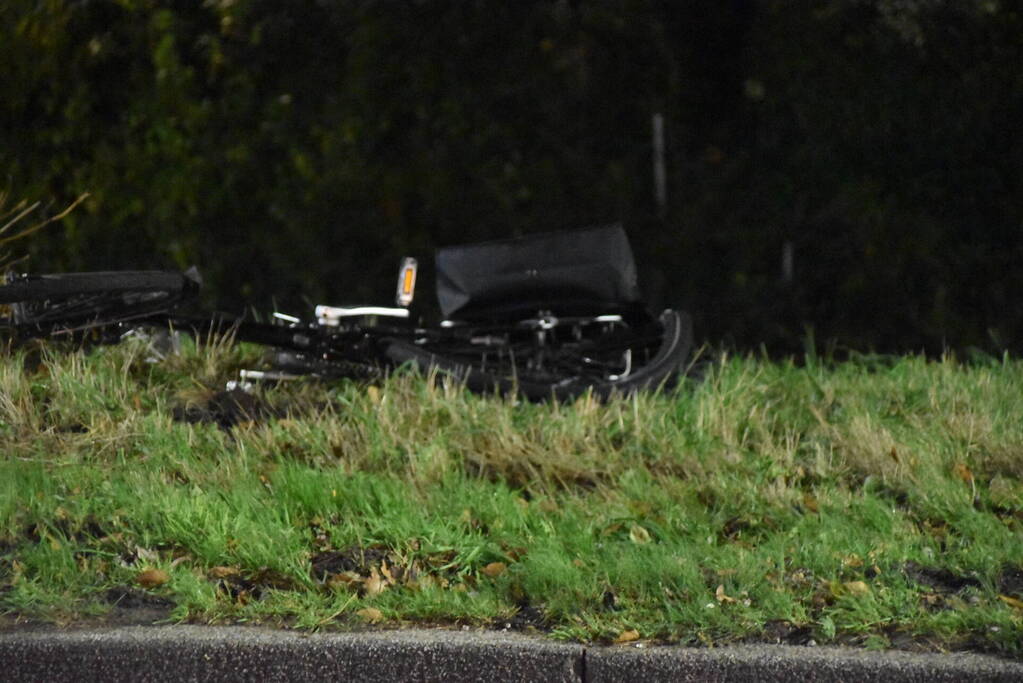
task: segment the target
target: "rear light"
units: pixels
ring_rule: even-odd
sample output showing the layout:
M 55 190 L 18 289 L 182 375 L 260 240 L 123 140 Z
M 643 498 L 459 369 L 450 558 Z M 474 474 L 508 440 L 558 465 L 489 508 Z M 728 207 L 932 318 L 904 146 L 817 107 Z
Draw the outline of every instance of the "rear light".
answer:
M 417 260 L 407 256 L 402 263 L 399 275 L 396 299 L 397 306 L 408 307 L 413 301 L 417 269 Z

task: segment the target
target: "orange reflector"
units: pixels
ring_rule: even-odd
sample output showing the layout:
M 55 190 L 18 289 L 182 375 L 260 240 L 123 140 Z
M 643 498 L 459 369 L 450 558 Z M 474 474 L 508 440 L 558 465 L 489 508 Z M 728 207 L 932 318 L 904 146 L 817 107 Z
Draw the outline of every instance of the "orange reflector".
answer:
M 417 261 L 413 258 L 407 257 L 403 260 L 400 272 L 396 300 L 398 305 L 406 307 L 410 305 L 413 300 L 417 268 Z

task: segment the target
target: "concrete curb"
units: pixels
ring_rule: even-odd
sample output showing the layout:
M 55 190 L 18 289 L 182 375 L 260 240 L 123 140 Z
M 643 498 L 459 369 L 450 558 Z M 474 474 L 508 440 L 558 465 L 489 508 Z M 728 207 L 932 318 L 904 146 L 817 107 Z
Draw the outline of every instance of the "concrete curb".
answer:
M 988 656 L 964 653 L 946 654 L 919 654 L 895 651 L 870 651 L 836 647 L 806 647 L 786 645 L 751 645 L 712 649 L 664 647 L 639 651 L 619 648 L 589 649 L 586 653 L 586 680 L 592 682 L 633 681 L 754 681 L 777 682 L 787 681 L 826 682 L 851 681 L 933 683 L 972 681 L 1023 681 L 1023 664 Z
M 760 645 L 707 650 L 677 647 L 588 647 L 513 633 L 482 631 L 408 630 L 359 633 L 309 634 L 252 627 L 140 626 L 78 630 L 40 629 L 0 633 L 0 678 L 14 681 L 294 681 L 339 680 L 376 681 L 601 681 L 750 681 L 915 681 L 934 683 L 945 681 L 1023 681 L 1023 663 L 974 654 L 925 655 L 900 652 L 871 652 L 850 649 Z

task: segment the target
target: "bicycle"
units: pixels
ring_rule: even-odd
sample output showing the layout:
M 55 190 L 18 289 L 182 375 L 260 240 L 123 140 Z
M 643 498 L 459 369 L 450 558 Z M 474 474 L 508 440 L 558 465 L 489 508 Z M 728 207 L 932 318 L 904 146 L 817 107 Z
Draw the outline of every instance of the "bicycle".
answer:
M 671 381 L 681 370 L 693 347 L 690 316 L 669 309 L 654 317 L 640 299 L 631 247 L 620 225 L 442 248 L 436 255 L 437 293 L 443 320 L 432 326 L 414 325 L 410 311 L 419 264 L 409 257 L 401 265 L 395 306 L 316 307 L 313 322 L 275 312 L 272 323 L 230 319 L 222 316 L 182 316 L 176 311 L 197 293 L 201 282 L 196 272 L 139 271 L 10 277 L 0 289 L 0 327 L 16 340 L 38 337 L 86 338 L 103 343 L 115 342 L 135 327 L 170 327 L 196 334 L 231 333 L 236 340 L 266 345 L 277 350 L 270 370 L 243 371 L 243 380 L 281 379 L 304 376 L 374 378 L 404 364 L 454 377 L 475 393 L 516 393 L 530 400 L 569 400 L 589 391 L 601 398 L 657 387 Z

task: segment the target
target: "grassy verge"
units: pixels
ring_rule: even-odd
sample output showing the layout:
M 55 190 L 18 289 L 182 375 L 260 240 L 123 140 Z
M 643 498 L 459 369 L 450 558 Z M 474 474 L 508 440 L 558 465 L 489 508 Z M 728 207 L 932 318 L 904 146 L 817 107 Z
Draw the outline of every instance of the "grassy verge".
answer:
M 225 419 L 223 384 L 257 352 L 246 348 L 193 347 L 161 363 L 148 362 L 145 344 L 137 341 L 87 354 L 24 350 L 0 358 L 0 612 L 59 622 L 106 615 L 132 605 L 165 606 L 169 619 L 202 622 L 265 622 L 307 628 L 436 623 L 540 629 L 560 637 L 602 641 L 641 639 L 710 644 L 747 640 L 977 648 L 1019 655 L 1023 620 L 1023 363 L 1010 360 L 971 365 L 909 357 L 800 367 L 745 358 L 716 360 L 703 377 L 664 395 L 643 395 L 602 404 L 585 398 L 568 405 L 531 405 L 475 395 L 402 372 L 378 386 L 293 384 L 262 388 Z

